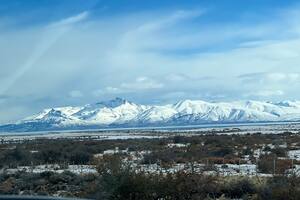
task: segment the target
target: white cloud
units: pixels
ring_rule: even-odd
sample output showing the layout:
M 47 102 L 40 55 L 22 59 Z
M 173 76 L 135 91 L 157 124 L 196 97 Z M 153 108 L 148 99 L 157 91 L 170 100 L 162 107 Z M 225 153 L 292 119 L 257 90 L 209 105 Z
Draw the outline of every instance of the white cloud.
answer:
M 266 78 L 271 81 L 297 81 L 299 78 L 299 74 L 297 73 L 268 73 L 267 75 L 266 73 Z
M 73 90 L 69 92 L 69 96 L 73 98 L 78 98 L 83 97 L 83 93 L 81 91 L 77 90 Z
M 94 90 L 92 93 L 93 96 L 98 97 L 99 97 L 104 94 L 103 90 L 97 89 L 99 90 Z
M 273 72 L 269 73 L 258 73 L 246 74 L 239 76 L 240 79 L 245 82 L 254 83 L 254 84 L 258 82 L 260 83 L 281 82 L 283 81 L 287 83 L 290 82 L 292 82 L 299 81 L 300 75 L 299 73 L 288 73 L 276 72 Z
M 165 99 L 169 100 L 172 99 L 182 99 L 183 96 L 187 96 L 186 92 L 180 91 L 176 91 L 174 92 L 170 92 L 162 95 L 162 98 Z
M 189 77 L 183 74 L 177 74 L 171 73 L 173 74 L 170 74 L 166 76 L 166 80 L 172 81 L 176 81 L 174 82 L 179 81 L 183 81 L 187 79 L 189 79 Z
M 93 95 L 96 96 L 102 96 L 106 94 L 120 94 L 136 92 L 140 92 L 148 90 L 159 89 L 163 88 L 164 86 L 163 84 L 155 80 L 148 77 L 142 76 L 141 77 L 137 77 L 133 82 L 122 83 L 117 87 L 108 86 L 103 88 L 103 89 L 93 91 Z
M 164 86 L 163 84 L 155 80 L 148 77 L 144 77 L 144 76 L 142 77 L 138 77 L 134 82 L 122 83 L 120 86 L 120 88 L 125 89 L 130 91 L 133 90 L 141 90 L 156 89 L 163 88 Z
M 119 88 L 113 87 L 108 86 L 108 87 L 105 88 L 105 92 L 106 91 L 110 93 L 120 93 L 121 92 Z
M 248 93 L 243 96 L 248 97 L 268 97 L 277 96 L 281 96 L 285 94 L 284 91 L 280 90 L 259 90 L 259 91 Z
M 53 23 L 48 26 L 49 27 L 54 28 L 70 25 L 80 22 L 88 18 L 89 14 L 89 12 L 87 11 L 83 11 L 85 12 L 82 12 L 76 15 L 68 17 L 59 21 Z
M 159 30 L 160 29 L 165 28 L 168 26 L 170 26 L 182 21 L 198 17 L 204 14 L 204 10 L 178 10 L 174 12 L 173 12 L 170 14 L 151 21 L 143 24 L 137 27 L 134 31 L 141 33 L 147 33 Z
M 119 88 L 115 87 L 108 86 L 103 89 L 94 90 L 93 93 L 92 91 L 93 96 L 100 97 L 107 94 L 120 94 L 126 92 L 124 91 Z
M 268 73 L 270 74 L 266 74 L 266 79 L 270 81 L 280 81 L 285 80 L 288 76 L 287 74 L 281 73 Z

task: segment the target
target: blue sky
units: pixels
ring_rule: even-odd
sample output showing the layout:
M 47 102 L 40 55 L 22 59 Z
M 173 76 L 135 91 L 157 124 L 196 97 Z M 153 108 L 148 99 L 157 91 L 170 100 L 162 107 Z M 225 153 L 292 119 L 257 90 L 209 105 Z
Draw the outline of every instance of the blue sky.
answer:
M 214 0 L 192 1 L 166 0 L 162 1 L 120 0 L 18 0 L 0 0 L 0 124 L 15 121 L 49 106 L 81 105 L 117 97 L 123 97 L 135 102 L 151 104 L 172 103 L 182 99 L 199 99 L 211 101 L 227 101 L 248 99 L 269 101 L 292 100 L 300 100 L 300 76 L 300 4 L 295 1 L 251 0 Z

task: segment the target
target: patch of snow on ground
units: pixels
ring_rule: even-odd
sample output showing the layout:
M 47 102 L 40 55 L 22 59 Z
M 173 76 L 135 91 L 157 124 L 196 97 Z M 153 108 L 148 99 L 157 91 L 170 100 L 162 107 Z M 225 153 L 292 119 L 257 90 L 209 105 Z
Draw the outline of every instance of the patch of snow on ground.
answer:
M 288 152 L 288 156 L 290 159 L 294 159 L 300 161 L 300 150 L 291 150 L 289 151 Z

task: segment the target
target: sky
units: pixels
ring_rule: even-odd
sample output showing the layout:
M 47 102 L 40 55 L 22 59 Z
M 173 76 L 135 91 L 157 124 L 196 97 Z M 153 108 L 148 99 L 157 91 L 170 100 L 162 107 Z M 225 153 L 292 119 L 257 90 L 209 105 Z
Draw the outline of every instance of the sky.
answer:
M 119 97 L 125 98 L 136 103 L 149 104 L 174 103 L 183 99 L 194 99 L 210 101 L 256 100 L 267 101 L 300 100 L 300 3 L 296 1 L 252 0 L 192 0 L 186 1 L 170 0 L 27 0 L 0 0 L 0 123 L 10 123 L 35 113 L 44 108 L 73 105 L 83 105 Z

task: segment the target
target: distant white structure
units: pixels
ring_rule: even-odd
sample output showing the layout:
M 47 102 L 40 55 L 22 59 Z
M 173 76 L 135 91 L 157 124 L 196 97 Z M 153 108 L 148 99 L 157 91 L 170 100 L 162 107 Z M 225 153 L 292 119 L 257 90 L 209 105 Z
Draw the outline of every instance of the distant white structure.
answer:
M 115 147 L 115 149 L 112 149 L 103 151 L 103 155 L 112 155 L 122 153 L 128 153 L 128 148 L 124 150 L 119 150 L 119 147 Z
M 166 145 L 168 146 L 167 147 L 171 148 L 175 147 L 182 148 L 190 146 L 190 145 L 188 142 L 187 144 L 181 143 L 170 143 Z

